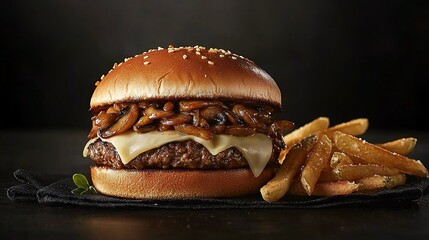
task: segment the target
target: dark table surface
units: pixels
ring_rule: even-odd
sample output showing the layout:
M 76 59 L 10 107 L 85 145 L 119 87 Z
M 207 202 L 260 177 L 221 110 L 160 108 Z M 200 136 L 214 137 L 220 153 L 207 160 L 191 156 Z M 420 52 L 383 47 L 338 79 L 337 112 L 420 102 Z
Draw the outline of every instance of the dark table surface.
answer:
M 258 238 L 281 239 L 291 238 L 340 239 L 348 238 L 355 239 L 377 238 L 382 239 L 429 239 L 429 193 L 418 202 L 403 205 L 368 207 L 357 206 L 320 209 L 261 209 L 195 210 L 135 209 L 136 208 L 109 209 L 63 206 L 47 206 L 36 203 L 16 203 L 9 200 L 6 195 L 6 189 L 16 183 L 12 173 L 18 168 L 50 174 L 71 174 L 80 172 L 89 176 L 88 169 L 91 161 L 82 157 L 82 149 L 86 142 L 86 131 L 75 130 L 23 131 L 2 130 L 0 137 L 1 166 L 0 171 L 0 186 L 3 191 L 0 195 L 0 239 L 109 239 L 113 238 L 134 239 L 183 239 L 196 238 L 201 239 L 212 238 L 217 239 Z M 420 160 L 429 167 L 429 133 L 402 131 L 370 131 L 362 137 L 371 142 L 383 142 L 402 137 L 415 136 L 418 140 L 417 146 L 409 156 Z

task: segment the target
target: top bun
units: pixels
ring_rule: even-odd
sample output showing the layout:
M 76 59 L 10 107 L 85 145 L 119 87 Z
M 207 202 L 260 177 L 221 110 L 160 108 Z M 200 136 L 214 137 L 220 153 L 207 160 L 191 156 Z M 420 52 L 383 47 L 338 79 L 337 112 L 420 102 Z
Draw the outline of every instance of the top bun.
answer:
M 90 102 L 91 109 L 119 102 L 165 99 L 207 99 L 255 101 L 281 108 L 281 93 L 275 81 L 263 70 L 250 60 L 243 57 L 221 49 L 207 49 L 199 46 L 175 48 L 171 46 L 167 49 L 152 50 L 128 59 L 114 67 L 97 85 Z

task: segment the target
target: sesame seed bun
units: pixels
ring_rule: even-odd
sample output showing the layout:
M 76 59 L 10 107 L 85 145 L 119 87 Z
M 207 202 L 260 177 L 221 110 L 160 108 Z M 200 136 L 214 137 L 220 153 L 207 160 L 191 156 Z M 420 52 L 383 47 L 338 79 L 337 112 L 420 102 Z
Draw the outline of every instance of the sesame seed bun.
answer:
M 271 168 L 267 168 L 257 177 L 254 176 L 250 169 L 246 168 L 222 170 L 179 170 L 175 169 L 165 170 L 159 170 L 151 169 L 145 170 L 113 169 L 105 167 L 95 166 L 91 166 L 91 175 L 94 186 L 100 193 L 116 197 L 142 199 L 151 198 L 163 199 L 168 198 L 199 198 L 208 197 L 212 198 L 227 197 L 235 197 L 248 195 L 257 193 L 261 187 L 273 177 L 275 171 Z
M 90 102 L 91 109 L 120 102 L 162 99 L 179 99 L 183 98 L 192 99 L 246 100 L 266 103 L 281 108 L 281 95 L 280 90 L 274 80 L 263 70 L 253 62 L 243 57 L 224 50 L 216 49 L 208 49 L 200 47 L 187 47 L 185 48 L 173 48 L 150 51 L 126 60 L 112 69 L 97 85 Z

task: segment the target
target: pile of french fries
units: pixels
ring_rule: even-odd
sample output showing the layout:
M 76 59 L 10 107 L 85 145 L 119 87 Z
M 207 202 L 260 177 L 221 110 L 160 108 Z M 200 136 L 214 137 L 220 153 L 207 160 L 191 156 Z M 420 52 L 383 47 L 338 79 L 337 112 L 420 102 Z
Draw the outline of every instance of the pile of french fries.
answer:
M 356 137 L 365 133 L 368 127 L 368 118 L 359 118 L 329 127 L 329 119 L 325 117 L 320 117 L 288 134 L 284 138 L 287 148 L 281 152 L 279 159 L 281 165 L 273 179 L 260 189 L 263 199 L 269 202 L 277 201 L 287 194 L 306 196 L 327 196 L 346 195 L 355 192 L 368 192 L 406 184 L 406 176 L 410 175 L 428 178 L 428 171 L 421 162 L 404 156 L 413 150 L 417 140 L 413 138 L 403 138 L 380 144 L 373 144 Z

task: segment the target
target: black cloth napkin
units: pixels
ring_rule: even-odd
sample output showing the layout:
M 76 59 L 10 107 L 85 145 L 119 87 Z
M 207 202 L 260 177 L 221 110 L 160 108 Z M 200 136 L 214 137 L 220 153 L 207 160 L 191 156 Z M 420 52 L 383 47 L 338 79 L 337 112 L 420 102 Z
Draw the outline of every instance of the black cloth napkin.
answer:
M 372 194 L 355 193 L 345 196 L 323 197 L 309 197 L 287 196 L 277 202 L 271 203 L 265 202 L 259 194 L 252 196 L 241 198 L 224 198 L 210 199 L 206 198 L 190 199 L 146 199 L 140 200 L 111 197 L 99 194 L 74 195 L 70 192 L 76 187 L 73 182 L 71 176 L 45 175 L 20 169 L 14 172 L 14 176 L 21 183 L 11 187 L 7 190 L 7 194 L 10 199 L 17 202 L 36 201 L 42 204 L 83 206 L 94 207 L 128 207 L 151 208 L 180 209 L 203 209 L 252 208 L 321 208 L 341 206 L 361 206 L 395 204 L 409 203 L 418 201 L 424 195 L 429 183 L 429 179 L 417 178 L 409 177 L 406 185 L 387 190 L 382 190 Z

